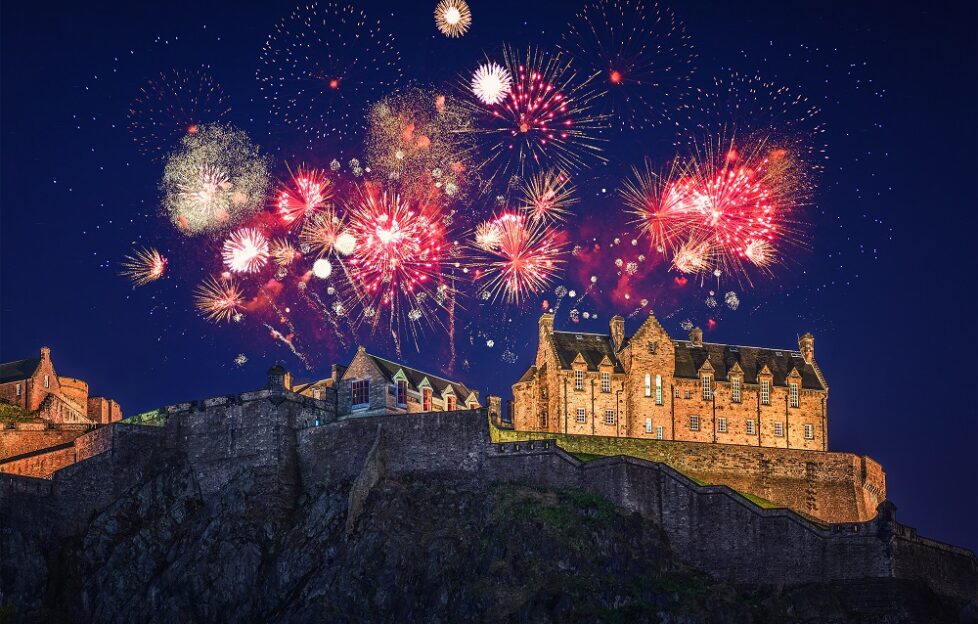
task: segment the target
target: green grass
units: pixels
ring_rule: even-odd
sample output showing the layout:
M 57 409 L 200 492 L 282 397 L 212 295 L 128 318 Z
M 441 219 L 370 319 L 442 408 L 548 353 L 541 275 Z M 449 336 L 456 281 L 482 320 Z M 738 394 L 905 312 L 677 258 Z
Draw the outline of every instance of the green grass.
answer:
M 602 458 L 607 457 L 606 455 L 578 452 L 580 453 L 571 453 L 573 456 L 583 462 L 587 462 Z
M 0 423 L 4 424 L 26 422 L 34 420 L 33 415 L 27 410 L 22 407 L 5 403 L 0 403 Z
M 760 507 L 766 509 L 783 508 L 783 505 L 779 505 L 768 500 L 745 492 L 734 490 L 740 495 Z
M 122 423 L 164 427 L 166 421 L 166 412 L 162 409 L 158 409 L 134 415 L 123 420 Z

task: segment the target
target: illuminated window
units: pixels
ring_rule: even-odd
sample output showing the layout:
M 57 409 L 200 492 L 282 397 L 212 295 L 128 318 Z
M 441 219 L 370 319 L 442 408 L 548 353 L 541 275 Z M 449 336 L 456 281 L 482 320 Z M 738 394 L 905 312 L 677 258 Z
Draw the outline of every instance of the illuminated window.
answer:
M 777 421 L 774 425 L 774 435 L 777 437 L 782 437 L 784 434 L 783 423 Z
M 690 399 L 691 397 L 691 393 L 689 389 L 685 389 L 683 392 L 683 398 L 686 399 Z
M 645 423 L 645 429 L 646 433 L 651 433 L 652 431 L 652 422 L 651 418 L 646 418 Z
M 679 388 L 675 388 L 674 391 L 674 398 L 678 399 L 679 397 L 680 399 L 680 390 Z
M 363 380 L 356 380 L 352 382 L 352 408 L 359 408 L 366 407 L 369 403 L 369 388 L 370 382 L 368 378 Z
M 321 388 L 314 388 L 312 392 L 312 394 L 313 398 L 317 400 L 321 400 L 323 395 L 322 390 Z
M 397 405 L 402 406 L 406 406 L 407 402 L 407 384 L 406 380 L 398 380 L 396 383 L 396 399 Z
M 615 425 L 615 410 L 606 410 L 605 415 L 605 425 Z
M 663 388 L 662 379 L 661 375 L 656 375 L 655 386 L 655 401 L 657 405 L 663 405 Z
M 661 440 L 665 439 L 664 438 L 664 427 L 662 426 L 657 426 L 656 429 L 656 439 Z
M 456 397 L 453 395 L 448 395 L 446 398 L 447 404 L 446 411 L 454 411 L 456 408 Z
M 695 415 L 690 416 L 689 427 L 691 431 L 700 431 L 700 416 Z
M 606 372 L 601 372 L 601 391 L 606 393 L 611 391 L 611 377 L 610 373 Z
M 545 405 L 540 415 L 540 424 L 541 428 L 547 428 L 548 424 L 548 411 Z
M 738 377 L 736 377 L 731 380 L 731 387 L 732 401 L 736 403 L 741 403 L 741 379 Z
M 712 385 L 712 377 L 709 375 L 704 375 L 701 380 L 702 394 L 703 400 L 712 400 L 713 396 Z
M 765 405 L 770 405 L 770 380 L 762 380 L 760 384 L 761 403 Z
M 474 410 L 479 409 L 479 404 L 476 402 L 471 402 L 473 403 L 469 403 L 468 407 L 470 410 Z
M 647 397 L 651 396 L 651 375 L 646 373 L 644 378 L 645 386 L 645 396 Z
M 789 389 L 790 407 L 799 407 L 799 392 L 797 383 L 789 383 Z
M 576 413 L 576 421 L 579 423 L 586 423 L 586 414 L 584 408 L 577 408 Z
M 717 428 L 719 432 L 723 433 L 727 432 L 727 423 L 725 418 L 722 417 L 717 419 Z
M 427 412 L 432 410 L 432 389 L 427 387 L 422 389 L 422 410 Z
M 806 439 L 814 439 L 814 434 L 813 425 L 809 424 L 804 424 L 804 434 Z
M 755 421 L 753 420 L 747 420 L 746 427 L 746 433 L 749 435 L 754 435 L 755 433 Z
M 19 382 L 16 385 L 16 396 L 22 396 L 22 386 Z
M 579 370 L 575 372 L 575 390 L 584 390 L 584 372 Z
M 45 389 L 50 387 L 50 380 L 49 375 L 45 374 L 43 384 Z

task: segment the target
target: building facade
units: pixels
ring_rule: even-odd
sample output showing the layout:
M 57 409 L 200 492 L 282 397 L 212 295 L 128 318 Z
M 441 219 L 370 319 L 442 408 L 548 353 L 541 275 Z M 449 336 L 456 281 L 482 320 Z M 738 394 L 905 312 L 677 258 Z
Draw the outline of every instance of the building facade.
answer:
M 41 420 L 54 423 L 108 424 L 122 419 L 122 410 L 116 401 L 98 396 L 90 396 L 88 384 L 80 379 L 60 376 L 56 372 L 49 347 L 40 347 L 39 357 L 0 363 L 0 401 L 23 408 Z
M 798 351 L 706 343 L 699 328 L 691 330 L 688 340 L 674 340 L 651 313 L 634 334 L 626 337 L 623 317 L 612 317 L 607 334 L 555 331 L 553 314 L 543 314 L 539 321 L 538 347 L 535 362 L 514 386 L 513 425 L 516 430 L 744 445 L 827 451 L 827 410 L 828 386 L 814 358 L 814 339 L 809 333 L 799 338 Z

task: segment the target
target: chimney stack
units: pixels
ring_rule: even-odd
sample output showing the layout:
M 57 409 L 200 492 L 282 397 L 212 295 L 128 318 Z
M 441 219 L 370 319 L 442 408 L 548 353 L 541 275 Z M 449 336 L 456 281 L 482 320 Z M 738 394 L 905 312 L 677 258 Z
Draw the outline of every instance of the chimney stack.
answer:
M 541 341 L 549 337 L 554 332 L 554 315 L 548 312 L 541 315 L 539 319 L 539 337 Z
M 333 364 L 331 371 L 331 378 L 334 384 L 338 383 L 346 371 L 348 366 L 341 364 Z
M 40 348 L 40 356 L 42 360 L 50 360 L 51 349 L 45 345 Z
M 810 333 L 807 332 L 800 337 L 798 343 L 800 352 L 805 362 L 809 364 L 812 364 L 814 360 L 814 336 Z
M 620 351 L 624 338 L 624 319 L 620 315 L 616 315 L 611 318 L 609 325 L 611 338 L 615 351 Z
M 689 338 L 691 345 L 697 347 L 701 347 L 703 343 L 703 333 L 702 329 L 698 327 L 695 327 L 690 331 Z

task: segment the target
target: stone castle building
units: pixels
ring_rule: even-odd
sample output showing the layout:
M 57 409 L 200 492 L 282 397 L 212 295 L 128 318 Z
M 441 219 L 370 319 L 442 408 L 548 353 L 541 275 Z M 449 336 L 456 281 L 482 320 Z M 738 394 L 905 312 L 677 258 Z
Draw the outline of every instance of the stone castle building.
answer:
M 123 416 L 119 404 L 114 400 L 99 396 L 91 396 L 87 382 L 75 378 L 58 376 L 51 357 L 51 349 L 41 346 L 39 356 L 0 364 L 0 402 L 20 407 L 42 422 L 53 423 L 105 424 L 121 420 Z
M 524 431 L 698 442 L 823 451 L 828 449 L 827 411 L 828 385 L 814 358 L 814 339 L 810 333 L 799 338 L 798 351 L 703 342 L 702 330 L 693 328 L 687 340 L 673 339 L 651 313 L 634 334 L 626 337 L 623 317 L 612 317 L 608 334 L 556 331 L 553 314 L 543 314 L 539 320 L 538 347 L 534 363 L 513 387 L 513 428 Z

